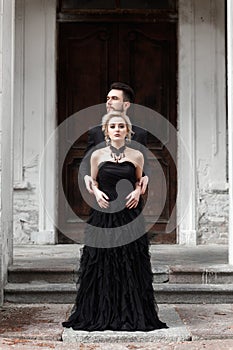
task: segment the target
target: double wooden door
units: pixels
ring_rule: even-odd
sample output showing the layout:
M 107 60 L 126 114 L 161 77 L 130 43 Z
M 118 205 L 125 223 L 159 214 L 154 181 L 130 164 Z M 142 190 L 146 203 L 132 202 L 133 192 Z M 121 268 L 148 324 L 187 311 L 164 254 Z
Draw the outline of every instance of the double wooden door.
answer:
M 143 23 L 132 21 L 119 21 L 111 23 L 59 23 L 58 34 L 58 124 L 62 123 L 68 117 L 74 113 L 88 107 L 105 102 L 107 93 L 112 82 L 117 81 L 125 82 L 132 86 L 136 93 L 136 103 L 150 108 L 160 113 L 175 127 L 177 111 L 176 75 L 177 71 L 176 28 L 176 23 L 165 22 L 157 23 Z M 174 154 L 176 154 L 176 141 L 167 130 L 166 142 L 162 143 L 155 137 L 148 132 L 148 147 L 157 160 L 162 171 L 151 175 L 156 177 L 156 193 L 154 202 L 150 204 L 155 209 L 160 207 L 164 196 L 163 192 L 166 186 L 166 196 L 164 205 L 157 221 L 150 230 L 150 235 L 152 243 L 176 243 L 175 216 L 171 217 L 172 212 L 175 207 L 177 190 L 176 169 Z M 73 144 L 66 158 L 63 168 L 63 187 L 69 204 L 77 215 L 76 219 L 70 218 L 66 211 L 66 205 L 63 200 L 59 198 L 59 227 L 64 227 L 71 238 L 73 232 L 77 240 L 77 224 L 79 220 L 87 217 L 89 208 L 82 198 L 78 188 L 77 171 L 85 150 L 87 139 L 87 133 L 85 133 Z M 59 232 L 59 242 L 72 242 L 65 236 Z M 166 232 L 167 224 L 173 219 L 173 228 L 171 232 Z M 153 220 L 148 210 L 147 221 Z M 172 158 L 169 150 L 171 145 L 174 151 Z

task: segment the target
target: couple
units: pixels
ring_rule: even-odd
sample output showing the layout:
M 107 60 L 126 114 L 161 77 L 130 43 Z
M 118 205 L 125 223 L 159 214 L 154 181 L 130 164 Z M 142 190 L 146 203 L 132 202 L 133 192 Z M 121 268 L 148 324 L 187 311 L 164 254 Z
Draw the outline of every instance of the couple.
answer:
M 127 331 L 149 331 L 162 328 L 167 328 L 166 324 L 160 321 L 157 315 L 152 283 L 153 278 L 150 261 L 148 235 L 142 231 L 140 236 L 126 244 L 104 248 L 97 248 L 87 244 L 84 247 L 80 263 L 79 286 L 74 309 L 67 322 L 63 322 L 63 327 L 71 327 L 75 330 L 98 331 L 106 330 Z M 93 227 L 92 236 L 103 226 L 109 233 L 116 227 L 122 235 L 132 234 L 132 223 L 138 218 L 142 209 L 141 195 L 145 192 L 148 182 L 148 175 L 143 176 L 144 157 L 141 151 L 129 147 L 132 134 L 140 137 L 139 129 L 133 131 L 131 123 L 126 113 L 133 99 L 133 91 L 128 85 L 121 83 L 114 83 L 111 88 L 106 101 L 107 113 L 102 120 L 102 130 L 106 143 L 106 147 L 94 151 L 91 156 L 90 163 L 91 176 L 85 176 L 85 183 L 89 192 L 95 196 L 98 208 L 92 210 L 88 221 L 89 227 Z M 117 185 L 120 180 L 127 180 L 130 184 L 121 200 L 123 207 L 115 211 L 110 209 L 118 197 Z M 94 129 L 94 136 L 98 137 L 98 130 Z

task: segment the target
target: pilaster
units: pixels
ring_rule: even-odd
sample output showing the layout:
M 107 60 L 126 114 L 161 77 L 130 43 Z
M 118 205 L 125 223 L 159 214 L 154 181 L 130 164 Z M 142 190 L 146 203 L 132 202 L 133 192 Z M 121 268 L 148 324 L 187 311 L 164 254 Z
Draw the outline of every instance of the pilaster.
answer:
M 41 156 L 44 157 L 43 161 L 44 169 L 39 169 L 40 173 L 39 186 L 40 195 L 39 206 L 39 230 L 38 243 L 56 243 L 56 234 L 54 224 L 50 217 L 49 213 L 54 213 L 56 210 L 56 188 L 55 184 L 56 174 L 56 145 L 50 141 L 49 144 L 50 150 L 49 154 L 45 153 L 44 152 L 45 147 L 56 127 L 56 0 L 44 1 L 44 22 L 45 26 L 44 35 L 44 50 L 45 54 L 44 59 L 44 110 L 41 128 L 42 132 L 41 137 Z M 54 214 L 50 215 L 54 218 Z
M 193 0 L 179 0 L 179 20 L 178 43 L 179 47 L 178 52 L 178 123 L 178 206 L 178 244 L 196 245 L 197 241 L 196 236 L 196 180 L 195 176 L 196 172 L 196 159 L 195 138 L 196 132 L 195 107 L 196 103 L 195 98 L 195 71 L 194 60 L 195 42 Z M 184 153 L 187 153 L 188 158 Z

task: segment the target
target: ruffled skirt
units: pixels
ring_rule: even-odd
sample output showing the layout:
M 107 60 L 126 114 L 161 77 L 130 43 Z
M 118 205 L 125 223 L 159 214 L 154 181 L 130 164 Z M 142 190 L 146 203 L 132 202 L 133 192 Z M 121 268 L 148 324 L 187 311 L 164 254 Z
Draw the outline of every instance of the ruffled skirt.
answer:
M 76 299 L 75 307 L 67 322 L 63 322 L 63 327 L 71 327 L 75 330 L 98 331 L 108 330 L 127 331 L 149 331 L 162 328 L 167 328 L 166 324 L 160 321 L 157 314 L 157 307 L 154 298 L 153 286 L 152 285 L 153 277 L 151 267 L 147 234 L 128 244 L 112 248 L 96 248 L 85 245 L 83 251 L 80 263 L 77 298 Z

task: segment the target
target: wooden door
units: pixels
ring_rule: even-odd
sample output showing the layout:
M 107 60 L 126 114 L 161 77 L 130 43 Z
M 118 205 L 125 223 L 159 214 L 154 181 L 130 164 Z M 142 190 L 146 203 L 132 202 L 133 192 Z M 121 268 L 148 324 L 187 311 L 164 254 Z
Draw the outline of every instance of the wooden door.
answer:
M 132 86 L 136 93 L 136 103 L 150 108 L 160 113 L 176 127 L 177 96 L 176 91 L 176 58 L 177 54 L 176 47 L 176 23 L 167 22 L 153 23 L 138 23 L 134 21 L 126 21 L 122 22 L 119 20 L 112 23 L 59 23 L 58 38 L 58 124 L 74 113 L 84 108 L 104 102 L 111 83 L 115 81 L 125 82 Z M 159 219 L 150 231 L 151 243 L 175 243 L 176 239 L 175 229 L 169 233 L 165 233 L 165 228 L 170 219 L 170 215 L 175 205 L 177 184 L 175 163 L 171 157 L 167 146 L 171 143 L 176 149 L 176 140 L 169 139 L 169 133 L 165 144 L 161 144 L 153 135 L 148 134 L 148 147 L 158 160 L 163 171 L 168 191 L 164 207 Z M 77 173 L 79 164 L 82 159 L 86 145 L 87 137 L 85 133 L 71 148 L 64 165 L 63 184 L 67 199 L 74 211 L 81 218 L 85 218 L 88 214 L 89 207 L 84 202 L 79 192 L 77 181 Z M 77 228 L 77 223 L 66 215 L 65 204 L 59 199 L 59 215 L 60 221 L 59 226 L 65 227 L 70 233 Z M 164 185 L 164 179 L 157 178 L 158 195 L 154 205 L 158 204 L 161 199 L 160 192 Z M 70 242 L 59 232 L 59 242 Z

